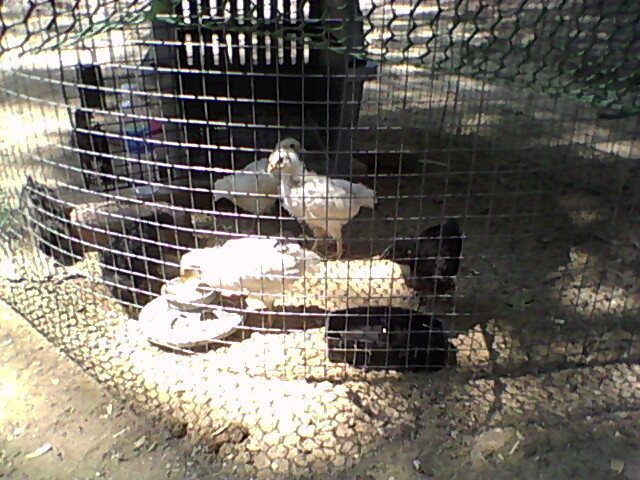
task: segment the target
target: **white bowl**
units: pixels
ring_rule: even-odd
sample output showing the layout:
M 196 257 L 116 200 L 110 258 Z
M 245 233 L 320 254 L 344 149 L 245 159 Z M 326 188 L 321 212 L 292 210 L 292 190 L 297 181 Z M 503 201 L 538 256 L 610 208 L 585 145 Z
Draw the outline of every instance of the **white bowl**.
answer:
M 221 307 L 212 306 L 201 311 L 182 311 L 171 306 L 164 297 L 158 297 L 147 304 L 140 312 L 139 319 L 144 334 L 150 343 L 171 348 L 188 348 L 213 343 L 230 335 L 244 320 L 244 315 L 228 311 Z

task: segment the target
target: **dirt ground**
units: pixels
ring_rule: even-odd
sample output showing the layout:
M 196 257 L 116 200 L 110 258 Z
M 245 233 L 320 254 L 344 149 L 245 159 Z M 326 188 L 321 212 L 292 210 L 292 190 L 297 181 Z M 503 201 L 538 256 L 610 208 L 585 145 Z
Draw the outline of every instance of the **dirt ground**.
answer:
M 131 407 L 110 396 L 99 384 L 65 356 L 59 353 L 22 318 L 1 301 L 0 304 L 0 478 L 15 479 L 92 479 L 97 478 L 120 479 L 132 478 L 149 479 L 165 479 L 230 478 L 217 476 L 213 467 L 198 463 L 191 455 L 198 455 L 198 450 L 188 440 L 176 438 L 181 436 L 180 429 L 155 425 L 132 412 Z M 33 458 L 25 457 L 47 445 L 51 445 L 47 451 Z
M 199 451 L 175 424 L 171 427 L 152 423 L 106 393 L 99 384 L 63 355 L 58 353 L 22 318 L 3 303 L 0 307 L 0 386 L 0 478 L 15 479 L 161 479 L 233 479 L 232 474 Z M 377 453 L 366 457 L 358 466 L 348 472 L 321 478 L 388 480 L 470 478 L 522 478 L 557 479 L 586 478 L 639 480 L 640 476 L 640 410 L 627 408 L 621 403 L 591 409 L 587 415 L 580 402 L 569 398 L 566 411 L 517 422 L 510 426 L 507 418 L 495 422 L 498 426 L 481 430 L 454 424 L 447 411 L 450 406 L 443 391 L 445 378 L 436 377 L 428 385 L 434 391 L 421 393 L 433 398 L 433 407 L 423 412 L 418 430 L 382 445 Z M 579 394 L 588 384 L 589 369 L 566 371 L 564 376 L 548 375 L 545 384 L 555 383 Z M 477 402 L 482 403 L 482 384 L 480 380 Z M 632 385 L 636 398 L 639 382 Z M 637 380 L 640 369 L 635 367 Z

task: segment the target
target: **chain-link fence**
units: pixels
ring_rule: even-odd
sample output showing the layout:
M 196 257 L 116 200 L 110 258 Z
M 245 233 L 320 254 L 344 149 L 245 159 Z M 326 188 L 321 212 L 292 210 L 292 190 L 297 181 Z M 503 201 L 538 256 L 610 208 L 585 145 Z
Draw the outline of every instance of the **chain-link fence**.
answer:
M 637 408 L 638 344 L 638 241 L 637 203 L 639 22 L 640 6 L 632 1 L 360 1 L 87 0 L 79 1 L 30 0 L 20 5 L 0 5 L 1 144 L 0 199 L 1 253 L 0 294 L 50 340 L 117 393 L 164 420 L 177 421 L 241 475 L 333 475 L 360 462 L 388 438 L 444 423 L 454 432 L 481 432 L 490 427 L 511 428 L 524 418 L 581 415 L 593 408 Z M 575 401 L 553 389 L 562 371 L 581 371 L 592 378 L 600 396 L 580 381 L 567 381 Z M 446 414 L 433 411 L 434 400 L 448 406 Z

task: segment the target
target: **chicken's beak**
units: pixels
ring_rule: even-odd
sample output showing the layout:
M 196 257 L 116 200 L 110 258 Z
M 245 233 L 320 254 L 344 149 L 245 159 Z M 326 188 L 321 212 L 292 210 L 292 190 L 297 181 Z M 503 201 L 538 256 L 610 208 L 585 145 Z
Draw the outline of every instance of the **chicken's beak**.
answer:
M 392 245 L 383 250 L 383 252 L 378 256 L 382 259 L 389 259 L 393 258 L 393 252 L 394 246 Z
M 267 171 L 268 173 L 272 173 L 277 170 L 281 159 L 280 158 L 280 152 L 277 150 L 269 154 L 267 166 Z

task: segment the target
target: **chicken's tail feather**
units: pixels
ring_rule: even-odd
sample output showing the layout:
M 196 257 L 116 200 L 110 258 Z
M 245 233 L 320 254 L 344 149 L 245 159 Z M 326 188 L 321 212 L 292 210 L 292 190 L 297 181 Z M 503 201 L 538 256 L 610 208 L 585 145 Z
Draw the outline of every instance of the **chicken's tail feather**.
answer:
M 228 198 L 229 197 L 228 193 L 225 193 L 225 190 L 230 190 L 230 186 L 226 176 L 215 181 L 213 185 L 215 191 L 213 196 L 214 202 L 224 198 Z
M 458 238 L 462 236 L 462 234 L 459 222 L 457 218 L 448 218 L 442 227 L 442 236 L 445 238 Z

